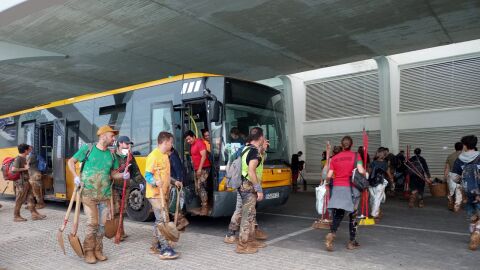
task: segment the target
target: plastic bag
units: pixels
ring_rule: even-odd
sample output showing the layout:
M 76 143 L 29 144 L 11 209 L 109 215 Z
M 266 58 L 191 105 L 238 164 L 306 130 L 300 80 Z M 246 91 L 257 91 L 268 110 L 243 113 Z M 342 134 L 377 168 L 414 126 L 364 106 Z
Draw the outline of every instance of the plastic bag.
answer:
M 319 215 L 322 215 L 324 211 L 325 196 L 327 192 L 327 188 L 325 183 L 315 188 L 316 196 L 316 209 Z

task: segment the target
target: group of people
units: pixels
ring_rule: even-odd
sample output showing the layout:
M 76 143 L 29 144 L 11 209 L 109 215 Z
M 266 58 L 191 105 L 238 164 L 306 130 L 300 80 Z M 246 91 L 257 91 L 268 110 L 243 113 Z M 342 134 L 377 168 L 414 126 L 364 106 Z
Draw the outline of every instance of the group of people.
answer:
M 335 146 L 330 157 L 331 146 L 327 142 L 327 151 L 323 154 L 321 184 L 329 185 L 329 191 L 325 216 L 313 224 L 314 228 L 321 228 L 321 222 L 326 220 L 330 228 L 330 232 L 326 235 L 325 246 L 328 251 L 333 251 L 336 232 L 345 215 L 349 214 L 349 227 L 350 239 L 347 245 L 347 249 L 354 249 L 359 247 L 356 237 L 357 218 L 361 193 L 352 183 L 352 175 L 354 169 L 365 176 L 369 183 L 368 191 L 369 195 L 370 216 L 378 223 L 382 215 L 381 204 L 385 202 L 387 186 L 394 195 L 396 183 L 407 184 L 409 191 L 408 208 L 416 207 L 424 208 L 424 192 L 426 184 L 432 184 L 430 172 L 427 162 L 421 155 L 421 148 L 415 148 L 413 156 L 407 159 L 403 150 L 397 155 L 390 154 L 388 148 L 381 147 L 377 149 L 373 161 L 370 162 L 370 157 L 365 155 L 363 147 L 359 148 L 357 154 L 350 150 L 354 142 L 351 137 L 345 136 L 341 141 L 340 146 Z M 449 185 L 448 201 L 449 209 L 458 213 L 463 202 L 470 221 L 470 229 L 471 237 L 469 246 L 470 250 L 476 250 L 480 244 L 480 155 L 476 148 L 477 142 L 477 136 L 471 135 L 462 138 L 460 142 L 455 144 L 455 152 L 448 156 L 445 166 L 445 177 Z

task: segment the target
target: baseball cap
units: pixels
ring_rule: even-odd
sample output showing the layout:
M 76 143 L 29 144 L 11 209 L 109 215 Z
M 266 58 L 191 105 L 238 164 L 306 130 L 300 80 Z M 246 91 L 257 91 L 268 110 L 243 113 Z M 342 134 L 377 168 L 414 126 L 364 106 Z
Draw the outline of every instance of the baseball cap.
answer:
M 117 140 L 117 143 L 125 143 L 133 145 L 135 143 L 131 142 L 131 141 L 129 137 L 127 136 L 119 136 Z
M 118 135 L 119 131 L 117 130 L 113 130 L 110 126 L 106 125 L 104 125 L 99 128 L 97 132 L 97 136 L 99 136 L 105 133 L 110 132 L 114 133 L 114 135 Z

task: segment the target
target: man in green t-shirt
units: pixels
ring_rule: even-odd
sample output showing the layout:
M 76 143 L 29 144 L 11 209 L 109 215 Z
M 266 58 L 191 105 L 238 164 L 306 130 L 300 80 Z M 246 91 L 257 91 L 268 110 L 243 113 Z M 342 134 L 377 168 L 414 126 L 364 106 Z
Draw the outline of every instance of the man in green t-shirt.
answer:
M 74 177 L 74 182 L 77 187 L 83 185 L 82 200 L 84 211 L 87 217 L 87 223 L 86 234 L 83 246 L 85 254 L 85 261 L 92 264 L 98 261 L 103 261 L 107 259 L 103 254 L 103 238 L 105 231 L 104 227 L 106 220 L 113 218 L 109 212 L 109 201 L 112 194 L 111 187 L 112 183 L 111 179 L 119 179 L 117 178 L 130 179 L 129 173 L 120 174 L 115 171 L 119 166 L 114 154 L 108 149 L 113 143 L 118 132 L 107 126 L 102 126 L 97 130 L 98 142 L 93 145 L 83 145 L 79 150 L 68 162 L 68 166 Z M 76 174 L 75 163 L 80 162 L 84 162 L 80 177 Z

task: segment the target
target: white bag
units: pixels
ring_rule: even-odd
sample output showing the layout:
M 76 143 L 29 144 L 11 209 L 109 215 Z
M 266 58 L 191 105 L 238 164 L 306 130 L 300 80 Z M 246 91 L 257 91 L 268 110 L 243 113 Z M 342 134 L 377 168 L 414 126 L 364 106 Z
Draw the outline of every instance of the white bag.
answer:
M 326 185 L 325 183 L 315 188 L 316 194 L 316 209 L 319 215 L 321 215 L 323 214 L 325 198 L 326 191 L 327 191 Z

